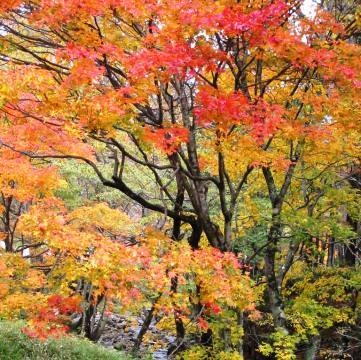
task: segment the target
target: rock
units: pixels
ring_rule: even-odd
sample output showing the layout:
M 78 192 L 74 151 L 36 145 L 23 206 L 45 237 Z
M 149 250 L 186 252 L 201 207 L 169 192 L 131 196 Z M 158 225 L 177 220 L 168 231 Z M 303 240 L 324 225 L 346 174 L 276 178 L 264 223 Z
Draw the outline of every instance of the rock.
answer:
M 114 345 L 114 348 L 117 350 L 123 351 L 127 349 L 126 348 L 124 344 L 122 343 L 118 343 Z
M 107 347 L 112 347 L 120 351 L 131 352 L 132 348 L 143 323 L 142 317 L 135 317 L 131 315 L 123 316 L 114 313 L 109 315 L 108 320 L 105 326 L 104 331 L 99 340 L 99 343 Z M 161 348 L 153 351 L 153 359 L 158 360 L 164 360 L 168 359 L 167 350 L 171 345 L 175 343 L 176 339 L 170 331 L 161 330 L 156 327 L 156 321 L 154 320 L 151 324 L 145 336 L 149 339 L 146 345 L 143 343 L 140 348 L 140 355 L 149 354 L 152 348 L 163 344 Z

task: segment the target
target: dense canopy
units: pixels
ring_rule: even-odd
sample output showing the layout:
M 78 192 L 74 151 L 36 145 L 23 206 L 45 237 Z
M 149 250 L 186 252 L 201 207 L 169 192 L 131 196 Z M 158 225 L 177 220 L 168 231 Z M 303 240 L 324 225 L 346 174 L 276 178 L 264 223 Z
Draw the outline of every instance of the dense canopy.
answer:
M 361 8 L 356 0 L 322 1 L 309 12 L 301 1 L 265 0 L 152 0 L 138 1 L 116 0 L 15 0 L 0 2 L 0 184 L 1 238 L 4 250 L 0 250 L 0 318 L 25 317 L 29 322 L 28 335 L 46 338 L 72 329 L 96 341 L 100 336 L 108 312 L 147 313 L 133 348 L 137 351 L 153 318 L 177 336 L 171 351 L 186 359 L 295 359 L 298 354 L 306 359 L 339 359 L 340 353 L 352 357 L 360 346 L 360 276 L 361 104 Z

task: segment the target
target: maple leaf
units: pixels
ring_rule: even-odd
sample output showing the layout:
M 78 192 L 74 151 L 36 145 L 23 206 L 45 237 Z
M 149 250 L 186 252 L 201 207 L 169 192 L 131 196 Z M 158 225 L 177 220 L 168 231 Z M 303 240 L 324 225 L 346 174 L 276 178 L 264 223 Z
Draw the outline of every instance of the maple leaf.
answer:
M 205 330 L 209 329 L 209 325 L 207 321 L 202 317 L 199 317 L 197 323 L 198 321 L 198 325 L 200 329 Z
M 155 144 L 162 150 L 166 153 L 170 155 L 176 151 L 182 143 L 188 142 L 189 131 L 185 128 L 177 127 L 168 127 L 170 128 L 153 129 L 149 128 L 145 128 L 143 135 L 145 139 Z

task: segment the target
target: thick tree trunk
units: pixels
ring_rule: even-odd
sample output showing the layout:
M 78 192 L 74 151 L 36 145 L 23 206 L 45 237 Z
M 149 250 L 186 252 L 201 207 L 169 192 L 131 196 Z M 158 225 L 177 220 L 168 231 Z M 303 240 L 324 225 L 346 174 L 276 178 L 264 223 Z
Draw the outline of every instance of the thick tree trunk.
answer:
M 232 247 L 232 222 L 231 218 L 229 219 L 225 219 L 224 230 L 224 246 L 226 251 L 230 251 Z
M 281 226 L 279 222 L 279 215 L 274 211 L 273 219 L 273 223 L 269 231 L 268 238 L 268 242 L 269 244 L 266 249 L 264 258 L 265 264 L 264 270 L 267 283 L 267 288 L 266 293 L 267 299 L 266 303 L 273 318 L 275 328 L 282 329 L 285 333 L 289 333 L 286 327 L 286 319 L 283 307 L 283 302 L 281 296 L 281 284 L 278 280 L 276 274 L 276 269 L 275 265 L 278 241 L 281 235 Z
M 192 228 L 192 231 L 190 237 L 188 238 L 188 242 L 192 249 L 198 249 L 200 240 L 203 230 L 199 220 L 190 224 Z
M 286 326 L 286 321 L 285 314 L 283 310 L 283 304 L 278 285 L 274 272 L 275 259 L 275 255 L 276 251 L 270 246 L 266 251 L 265 260 L 265 273 L 267 281 L 267 293 L 266 291 L 267 298 L 267 305 L 272 315 L 275 327 L 284 329 L 288 333 Z

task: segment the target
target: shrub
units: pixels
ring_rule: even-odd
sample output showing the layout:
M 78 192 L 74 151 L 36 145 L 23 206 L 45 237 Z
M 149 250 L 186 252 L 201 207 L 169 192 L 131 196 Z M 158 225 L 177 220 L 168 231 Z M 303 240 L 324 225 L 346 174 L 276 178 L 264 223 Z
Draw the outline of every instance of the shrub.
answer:
M 46 341 L 42 341 L 35 339 L 31 339 L 21 332 L 24 323 L 20 322 L 11 323 L 6 321 L 0 321 L 0 360 L 83 360 L 97 360 L 101 359 L 108 360 L 124 360 L 130 358 L 115 350 L 104 348 L 85 339 L 81 339 L 77 337 L 70 337 L 55 339 L 50 338 Z

